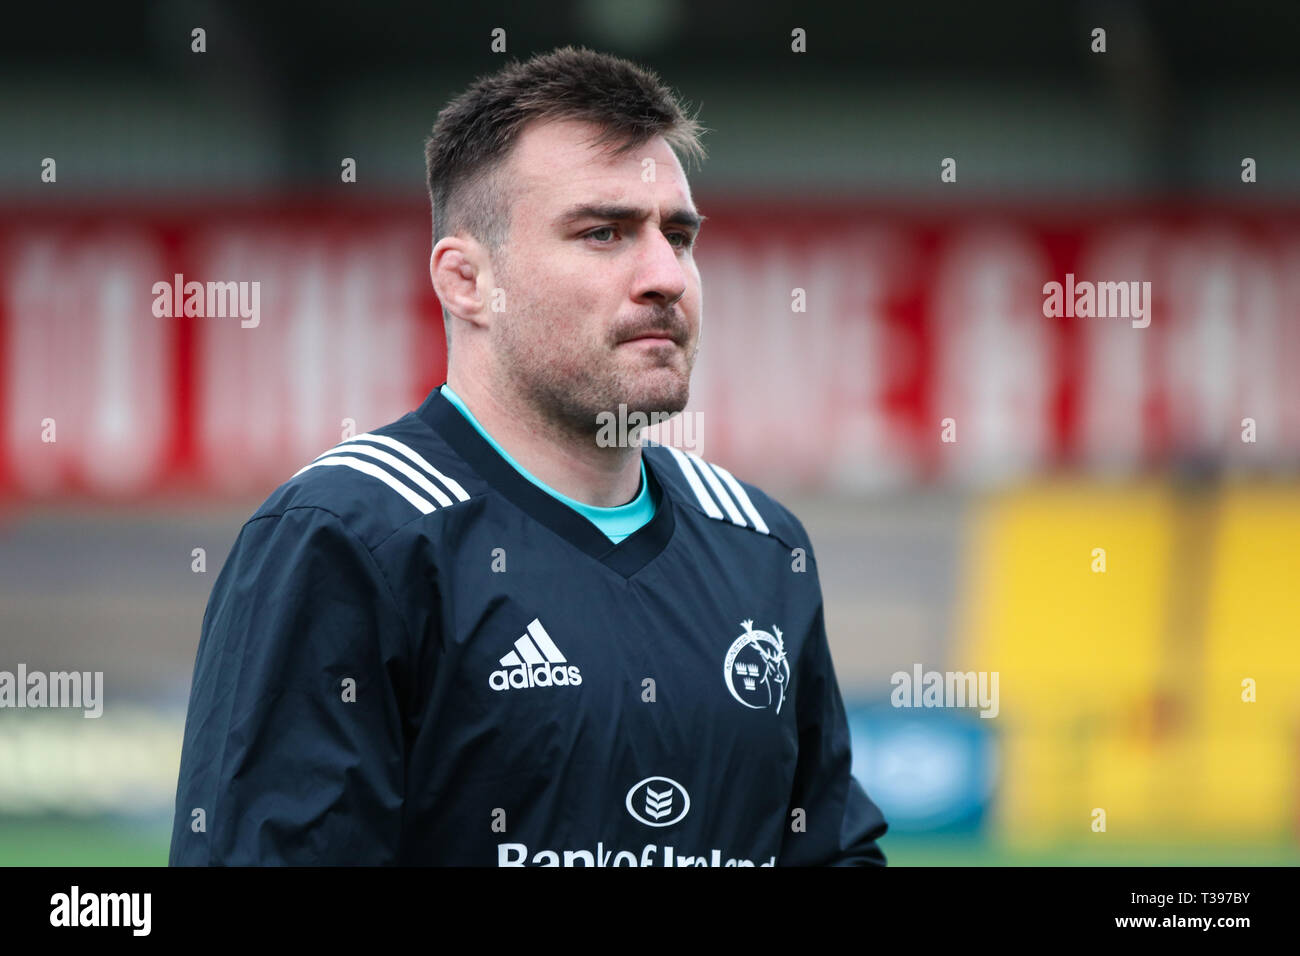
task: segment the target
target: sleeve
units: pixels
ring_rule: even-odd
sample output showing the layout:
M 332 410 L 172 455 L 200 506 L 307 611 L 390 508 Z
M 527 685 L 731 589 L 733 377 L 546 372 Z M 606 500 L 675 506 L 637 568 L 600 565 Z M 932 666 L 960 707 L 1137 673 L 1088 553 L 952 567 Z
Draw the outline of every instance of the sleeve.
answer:
M 846 713 L 832 663 L 824 623 L 824 613 L 818 584 L 819 600 L 809 640 L 804 649 L 798 678 L 801 683 L 796 699 L 799 726 L 798 761 L 779 862 L 782 866 L 886 866 L 886 858 L 876 842 L 888 829 L 883 814 L 851 773 L 851 748 Z M 795 808 L 804 809 L 804 830 L 794 830 L 790 824 Z
M 241 531 L 213 589 L 205 612 L 186 718 L 169 861 L 170 865 L 377 865 L 398 862 L 402 826 L 405 762 L 400 686 L 408 641 L 406 627 L 385 578 L 367 548 L 328 510 L 304 507 L 250 520 Z

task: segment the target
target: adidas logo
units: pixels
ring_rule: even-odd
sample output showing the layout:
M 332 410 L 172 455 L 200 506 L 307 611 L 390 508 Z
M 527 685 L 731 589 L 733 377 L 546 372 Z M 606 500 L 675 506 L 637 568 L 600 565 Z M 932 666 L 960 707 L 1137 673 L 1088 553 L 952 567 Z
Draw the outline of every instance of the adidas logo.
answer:
M 527 627 L 526 633 L 515 640 L 514 649 L 500 659 L 501 668 L 493 671 L 488 679 L 491 689 L 498 691 L 536 687 L 561 686 L 576 686 L 581 684 L 581 673 L 576 665 L 567 665 L 566 659 L 536 617 Z

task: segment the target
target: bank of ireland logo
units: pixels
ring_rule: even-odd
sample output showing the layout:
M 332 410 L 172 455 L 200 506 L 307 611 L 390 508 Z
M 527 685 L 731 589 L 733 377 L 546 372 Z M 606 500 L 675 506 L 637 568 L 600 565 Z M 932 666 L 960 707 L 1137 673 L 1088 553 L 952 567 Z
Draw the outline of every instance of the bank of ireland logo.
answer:
M 690 807 L 690 799 L 684 787 L 672 779 L 661 776 L 651 776 L 637 783 L 627 793 L 625 804 L 629 813 L 642 824 L 654 827 L 665 827 L 676 823 L 685 817 Z
M 724 659 L 724 680 L 733 697 L 748 708 L 759 709 L 773 707 L 779 713 L 790 678 L 790 671 L 780 629 L 774 626 L 771 633 L 753 629 L 751 620 L 744 620 L 742 624 L 744 631 L 731 645 Z

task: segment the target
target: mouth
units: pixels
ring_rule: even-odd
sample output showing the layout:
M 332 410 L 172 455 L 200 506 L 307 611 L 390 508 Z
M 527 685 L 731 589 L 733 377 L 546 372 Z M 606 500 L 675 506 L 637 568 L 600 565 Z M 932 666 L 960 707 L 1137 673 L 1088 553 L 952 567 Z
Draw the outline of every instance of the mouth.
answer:
M 677 339 L 667 332 L 653 331 L 624 340 L 623 344 L 638 342 L 649 344 L 658 344 L 677 345 Z

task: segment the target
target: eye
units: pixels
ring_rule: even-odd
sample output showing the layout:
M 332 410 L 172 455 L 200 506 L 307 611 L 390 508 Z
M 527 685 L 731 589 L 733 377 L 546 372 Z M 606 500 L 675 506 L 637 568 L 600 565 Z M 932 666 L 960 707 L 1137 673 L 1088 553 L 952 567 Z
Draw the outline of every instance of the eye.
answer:
M 616 227 L 612 226 L 603 226 L 585 234 L 585 238 L 589 238 L 596 239 L 598 233 L 608 232 L 612 233 L 616 232 Z
M 684 249 L 689 248 L 694 244 L 694 236 L 686 232 L 677 231 L 668 234 L 671 242 L 671 237 L 678 237 L 681 241 L 676 244 L 678 248 Z

